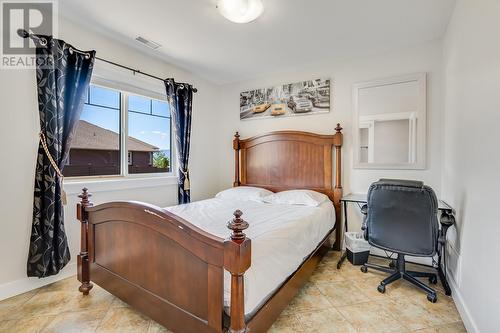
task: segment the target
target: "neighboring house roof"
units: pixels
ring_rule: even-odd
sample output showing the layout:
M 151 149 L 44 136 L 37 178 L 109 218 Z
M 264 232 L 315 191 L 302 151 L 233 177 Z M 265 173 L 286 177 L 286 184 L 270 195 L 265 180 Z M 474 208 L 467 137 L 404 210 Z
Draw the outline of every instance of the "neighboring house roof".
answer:
M 71 149 L 103 150 L 119 150 L 119 144 L 120 138 L 118 133 L 98 126 L 83 120 L 80 120 L 77 125 L 76 131 L 71 144 Z M 134 151 L 151 152 L 160 150 L 159 148 L 147 143 L 132 137 L 128 137 L 128 151 Z

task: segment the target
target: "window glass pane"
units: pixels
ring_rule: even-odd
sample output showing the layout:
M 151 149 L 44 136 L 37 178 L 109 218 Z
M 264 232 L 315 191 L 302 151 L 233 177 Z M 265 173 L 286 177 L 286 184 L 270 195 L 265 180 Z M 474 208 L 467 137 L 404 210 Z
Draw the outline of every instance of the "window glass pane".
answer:
M 85 103 L 80 120 L 77 125 L 76 131 L 71 144 L 70 156 L 63 170 L 64 176 L 84 176 L 107 175 L 115 175 L 120 174 L 120 130 L 120 113 L 119 109 L 113 109 L 106 107 L 91 105 Z M 113 105 L 117 100 L 119 107 L 120 93 L 116 99 L 116 91 L 100 88 L 99 98 L 102 105 Z
M 90 86 L 90 104 L 117 109 L 121 108 L 120 107 L 120 92 L 113 90 L 96 86 Z
M 170 172 L 172 159 L 171 152 L 170 118 L 163 117 L 149 114 L 145 114 L 128 111 L 128 149 L 131 153 L 131 162 L 129 169 L 129 174 L 145 173 Z M 130 96 L 129 101 L 130 106 L 130 99 L 136 96 Z
M 142 113 L 151 114 L 151 99 L 146 98 L 141 96 L 131 95 L 128 100 L 128 107 L 129 111 L 141 112 Z
M 168 103 L 163 101 L 153 100 L 152 105 L 152 113 L 155 115 L 167 117 L 171 117 L 170 116 L 169 106 Z

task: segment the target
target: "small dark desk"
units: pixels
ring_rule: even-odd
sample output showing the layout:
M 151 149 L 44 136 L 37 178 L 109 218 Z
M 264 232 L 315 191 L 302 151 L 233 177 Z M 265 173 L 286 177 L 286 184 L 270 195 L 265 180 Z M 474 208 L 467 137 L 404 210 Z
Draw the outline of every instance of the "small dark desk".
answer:
M 446 295 L 451 295 L 451 290 L 447 281 L 445 272 L 443 271 L 442 262 L 442 258 L 445 254 L 445 245 L 447 229 L 454 224 L 453 208 L 442 200 L 438 200 L 438 209 L 441 213 L 440 221 L 441 227 L 439 234 L 438 249 L 438 259 L 437 268 L 438 274 L 444 288 Z M 340 199 L 343 204 L 344 218 L 344 229 L 341 235 L 341 247 L 343 246 L 345 234 L 344 233 L 348 231 L 347 204 L 350 203 L 356 203 L 360 209 L 363 205 L 367 203 L 367 194 L 357 193 L 352 194 L 347 194 Z M 337 264 L 337 269 L 340 269 L 347 256 L 347 252 L 343 250 L 343 253 Z

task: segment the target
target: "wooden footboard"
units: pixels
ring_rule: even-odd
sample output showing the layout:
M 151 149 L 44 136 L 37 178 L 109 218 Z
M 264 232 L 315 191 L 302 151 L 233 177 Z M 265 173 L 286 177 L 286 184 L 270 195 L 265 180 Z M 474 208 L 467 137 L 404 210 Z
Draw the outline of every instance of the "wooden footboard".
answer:
M 82 283 L 80 290 L 85 296 L 92 288 L 92 281 L 171 330 L 178 332 L 223 332 L 223 272 L 224 268 L 232 274 L 231 322 L 230 331 L 239 332 L 245 329 L 243 298 L 243 274 L 250 266 L 250 242 L 242 231 L 249 225 L 241 219 L 241 212 L 237 211 L 233 220 L 227 225 L 234 233 L 226 240 L 209 234 L 177 216 L 155 206 L 137 202 L 115 202 L 94 206 L 89 201 L 90 194 L 84 189 L 76 211 L 82 226 L 81 252 L 78 258 L 78 278 Z

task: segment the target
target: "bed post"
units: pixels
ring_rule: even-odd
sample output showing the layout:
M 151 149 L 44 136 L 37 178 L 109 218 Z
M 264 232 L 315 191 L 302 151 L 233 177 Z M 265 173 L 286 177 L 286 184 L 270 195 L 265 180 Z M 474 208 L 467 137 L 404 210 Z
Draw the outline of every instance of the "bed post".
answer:
M 336 214 L 337 227 L 336 230 L 336 238 L 335 249 L 340 251 L 340 242 L 341 236 L 340 234 L 342 231 L 340 227 L 341 216 L 341 212 L 340 199 L 341 201 L 343 191 L 342 186 L 342 181 L 341 177 L 342 173 L 342 165 L 341 148 L 343 143 L 343 139 L 342 128 L 338 122 L 335 131 L 337 132 L 334 135 L 335 159 L 336 164 L 335 169 L 335 177 L 334 198 L 334 202 Z
M 237 131 L 234 136 L 233 144 L 233 148 L 235 151 L 235 177 L 233 185 L 235 187 L 240 185 L 240 178 L 239 171 L 240 173 L 239 160 L 239 153 L 240 149 L 239 140 L 240 135 Z
M 243 213 L 239 210 L 234 211 L 234 218 L 228 222 L 227 227 L 233 231 L 230 237 L 224 241 L 224 268 L 230 272 L 231 276 L 230 322 L 229 333 L 245 333 L 247 328 L 245 322 L 244 301 L 244 274 L 251 264 L 251 242 L 242 231 L 248 228 L 249 224 L 240 217 Z
M 81 249 L 80 253 L 77 257 L 77 274 L 78 280 L 82 283 L 78 290 L 84 294 L 82 295 L 88 295 L 90 290 L 94 287 L 90 280 L 89 260 L 88 255 L 88 212 L 86 212 L 86 207 L 94 206 L 89 200 L 90 195 L 87 188 L 83 188 L 81 193 L 78 197 L 82 199 L 77 205 L 77 218 L 81 223 Z

